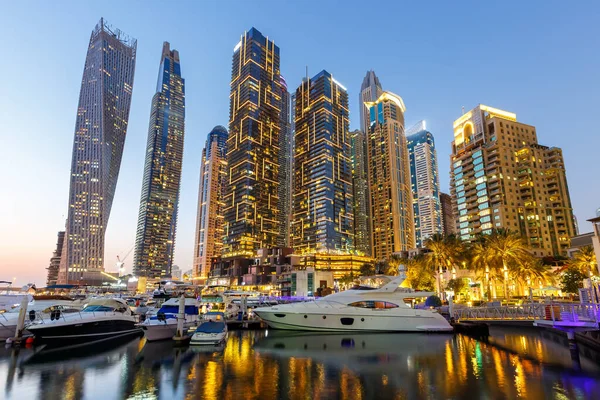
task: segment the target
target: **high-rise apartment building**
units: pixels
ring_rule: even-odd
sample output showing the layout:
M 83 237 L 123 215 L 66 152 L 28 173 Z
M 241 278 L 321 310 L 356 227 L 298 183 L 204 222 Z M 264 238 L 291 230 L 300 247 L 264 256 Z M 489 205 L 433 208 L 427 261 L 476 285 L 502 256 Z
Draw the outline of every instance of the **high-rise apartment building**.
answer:
M 452 203 L 452 197 L 448 194 L 440 192 L 440 201 L 441 205 L 442 215 L 443 235 L 451 235 L 456 233 L 455 220 Z
M 59 231 L 57 237 L 57 241 L 56 248 L 50 260 L 49 268 L 48 266 L 47 271 L 47 278 L 46 285 L 49 286 L 57 284 L 59 269 L 61 262 L 62 251 L 64 245 L 65 231 Z
M 203 280 L 207 279 L 212 257 L 221 256 L 224 232 L 224 218 L 223 214 L 224 204 L 224 195 L 228 177 L 227 161 L 226 157 L 228 132 L 223 126 L 215 126 L 208 135 L 205 146 L 202 152 L 202 159 L 200 171 L 200 179 L 196 230 L 194 246 L 193 269 L 194 277 Z
M 354 252 L 354 226 L 351 155 L 351 147 L 349 130 L 348 95 L 346 89 L 328 72 L 324 70 L 310 79 L 305 78 L 296 91 L 295 100 L 295 133 L 293 211 L 293 247 L 296 254 L 320 253 L 343 254 L 350 254 Z
M 284 91 L 280 75 L 280 51 L 273 41 L 265 37 L 257 29 L 253 28 L 243 34 L 233 53 L 230 104 L 229 136 L 227 144 L 228 180 L 226 187 L 224 216 L 225 220 L 225 231 L 224 256 L 252 256 L 258 249 L 276 246 L 280 233 L 279 167 L 282 96 Z
M 370 212 L 368 205 L 368 184 L 366 162 L 367 158 L 365 136 L 361 130 L 350 131 L 351 143 L 352 175 L 354 200 L 355 248 L 358 253 L 367 256 L 371 256 L 371 239 Z
M 367 138 L 368 170 L 368 180 L 370 196 L 372 234 L 373 238 L 373 257 L 379 260 L 388 259 L 394 253 L 415 248 L 414 223 L 408 150 L 404 127 L 404 118 L 405 106 L 401 97 L 386 91 L 375 101 L 366 103 L 369 110 L 370 126 Z
M 442 215 L 440 200 L 438 165 L 434 138 L 431 132 L 427 131 L 425 121 L 421 121 L 406 132 L 410 164 L 411 186 L 413 197 L 413 207 L 416 247 L 423 247 L 425 240 L 435 234 L 443 234 Z
M 372 237 L 370 217 L 369 190 L 367 175 L 367 137 L 366 133 L 369 132 L 370 124 L 369 111 L 365 103 L 376 101 L 383 92 L 380 82 L 372 69 L 367 73 L 362 83 L 359 95 L 359 102 L 360 130 L 351 133 L 352 143 L 353 179 L 353 186 L 355 218 L 355 246 L 357 251 L 368 256 L 372 255 Z
M 127 128 L 133 85 L 136 56 L 137 41 L 108 25 L 102 18 L 91 34 L 83 74 L 76 120 L 71 169 L 69 203 L 65 240 L 58 280 L 59 283 L 89 283 L 100 280 L 104 262 L 104 239 L 117 183 Z
M 170 43 L 164 42 L 162 51 L 156 92 L 153 97 L 149 125 L 143 181 L 135 246 L 133 271 L 135 275 L 153 278 L 170 276 L 174 251 L 184 143 L 185 117 L 185 82 L 181 75 L 179 51 L 170 49 Z
M 281 77 L 282 90 L 281 115 L 281 122 L 279 146 L 280 150 L 279 157 L 279 183 L 280 221 L 279 225 L 280 235 L 277 245 L 281 247 L 290 247 L 291 203 L 291 193 L 292 189 L 291 182 L 293 154 L 293 143 L 292 128 L 290 119 L 291 111 L 290 94 L 287 89 L 287 85 L 283 77 Z
M 516 114 L 483 105 L 479 105 L 459 118 L 454 123 L 454 139 L 452 146 L 451 190 L 457 230 L 462 240 L 471 240 L 479 233 L 490 233 L 492 228 L 503 228 L 518 232 L 526 238 L 533 254 L 537 256 L 559 255 L 566 254 L 574 229 L 573 213 L 567 183 L 564 162 L 561 149 L 539 145 L 535 127 L 517 121 Z

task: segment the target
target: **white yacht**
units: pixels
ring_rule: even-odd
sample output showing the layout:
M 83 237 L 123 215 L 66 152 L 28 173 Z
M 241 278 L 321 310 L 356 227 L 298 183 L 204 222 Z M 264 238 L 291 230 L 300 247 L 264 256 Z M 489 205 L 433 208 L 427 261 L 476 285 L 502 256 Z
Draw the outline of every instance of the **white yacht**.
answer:
M 177 326 L 177 317 L 179 310 L 179 298 L 171 298 L 163 303 L 163 304 L 156 314 L 146 318 L 143 322 L 138 325 L 143 329 L 147 340 L 152 341 L 170 339 L 176 334 Z M 184 332 L 190 328 L 197 325 L 199 318 L 199 310 L 197 302 L 195 298 L 185 298 L 184 325 Z
M 434 310 L 412 308 L 405 300 L 430 296 L 432 292 L 418 292 L 411 289 L 398 287 L 406 277 L 403 275 L 394 277 L 386 284 L 380 288 L 360 287 L 329 295 L 314 301 L 279 305 L 269 307 L 257 308 L 253 311 L 272 328 L 277 329 L 303 331 L 322 331 L 337 332 L 344 331 L 409 332 L 451 331 L 452 327 L 445 318 Z
M 124 300 L 115 298 L 91 299 L 80 312 L 62 313 L 51 313 L 50 318 L 37 319 L 30 325 L 26 329 L 36 337 L 36 341 L 55 344 L 64 343 L 72 344 L 106 339 L 141 333 L 141 329 L 135 326 L 136 320 L 133 314 Z
M 27 309 L 27 313 L 25 317 L 25 327 L 36 320 L 42 318 L 52 318 L 63 313 L 76 312 L 80 310 L 83 305 L 80 301 L 64 296 L 33 296 L 33 300 L 28 303 Z M 20 307 L 15 307 L 9 311 L 0 313 L 0 342 L 15 335 L 19 315 L 20 311 Z M 24 335 L 27 336 L 27 331 Z

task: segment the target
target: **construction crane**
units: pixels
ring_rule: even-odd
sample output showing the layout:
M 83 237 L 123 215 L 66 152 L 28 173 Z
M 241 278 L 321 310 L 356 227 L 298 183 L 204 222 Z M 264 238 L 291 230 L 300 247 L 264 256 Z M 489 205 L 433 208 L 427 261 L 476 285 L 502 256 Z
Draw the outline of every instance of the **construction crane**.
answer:
M 119 255 L 115 256 L 117 257 L 117 261 L 116 266 L 120 277 L 124 275 L 125 275 L 125 265 L 124 263 L 127 258 L 133 250 L 135 246 L 132 246 L 122 259 L 121 259 Z

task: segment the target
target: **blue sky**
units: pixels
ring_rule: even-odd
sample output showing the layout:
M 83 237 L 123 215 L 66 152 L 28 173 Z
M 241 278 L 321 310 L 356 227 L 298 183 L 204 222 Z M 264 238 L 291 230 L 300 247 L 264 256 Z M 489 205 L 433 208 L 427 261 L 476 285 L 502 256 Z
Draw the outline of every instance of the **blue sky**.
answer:
M 481 103 L 517 113 L 518 120 L 536 126 L 540 144 L 563 147 L 573 205 L 583 231 L 591 230 L 586 221 L 600 205 L 600 176 L 596 158 L 600 145 L 596 116 L 600 107 L 600 3 L 593 1 L 564 2 L 554 1 L 454 2 L 356 1 L 154 1 L 104 1 L 94 2 L 71 1 L 51 2 L 4 2 L 0 19 L 0 41 L 2 89 L 0 126 L 2 186 L 0 198 L 0 280 L 16 277 L 18 282 L 45 282 L 45 270 L 66 215 L 72 142 L 80 82 L 90 33 L 101 16 L 138 40 L 138 54 L 129 126 L 118 185 L 106 237 L 106 268 L 111 271 L 117 254 L 124 255 L 134 243 L 151 99 L 155 88 L 163 40 L 180 50 L 182 73 L 186 81 L 186 138 L 175 262 L 185 270 L 190 268 L 192 259 L 200 158 L 206 135 L 214 125 L 227 125 L 232 50 L 242 33 L 253 25 L 281 48 L 281 69 L 291 91 L 296 89 L 307 67 L 311 76 L 325 68 L 347 87 L 351 98 L 351 128 L 358 128 L 358 91 L 366 71 L 374 68 L 384 88 L 402 96 L 407 107 L 406 126 L 425 118 L 436 140 L 442 189 L 448 191 L 452 122 L 461 115 L 461 108 L 470 109 Z M 125 262 L 130 268 L 132 255 Z

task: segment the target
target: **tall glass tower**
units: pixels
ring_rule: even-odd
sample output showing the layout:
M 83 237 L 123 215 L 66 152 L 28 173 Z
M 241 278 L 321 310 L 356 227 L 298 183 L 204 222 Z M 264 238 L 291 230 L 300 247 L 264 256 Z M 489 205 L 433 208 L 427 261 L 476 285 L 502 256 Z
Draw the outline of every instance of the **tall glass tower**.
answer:
M 134 275 L 152 278 L 170 276 L 174 250 L 184 142 L 185 96 L 184 80 L 181 75 L 179 51 L 170 49 L 170 44 L 166 41 L 163 45 L 156 92 L 152 99 L 144 172 L 134 255 Z
M 225 197 L 225 240 L 223 253 L 224 257 L 243 256 L 252 256 L 258 249 L 276 246 L 280 236 L 279 167 L 282 97 L 284 90 L 280 76 L 280 51 L 273 41 L 264 36 L 257 29 L 253 28 L 243 34 L 233 53 L 230 105 L 229 135 L 227 145 L 228 179 Z
M 298 254 L 316 253 L 347 254 L 354 254 L 354 227 L 351 150 L 351 140 L 349 131 L 348 95 L 345 88 L 333 78 L 329 72 L 323 70 L 311 79 L 305 79 L 295 93 L 295 143 L 294 166 L 293 217 L 293 242 L 294 252 Z
M 413 210 L 412 205 L 412 193 L 410 185 L 410 172 L 406 138 L 404 128 L 404 116 L 405 108 L 402 98 L 390 92 L 384 92 L 375 102 L 365 103 L 369 110 L 370 122 L 367 145 L 371 214 L 371 218 L 373 237 L 373 257 L 379 260 L 388 259 L 394 253 L 411 249 L 415 247 Z
M 228 174 L 226 155 L 228 133 L 225 127 L 216 125 L 208 135 L 205 146 L 202 152 L 202 161 L 200 171 L 200 180 L 194 254 L 193 265 L 194 277 L 203 280 L 207 279 L 212 257 L 220 256 L 223 244 L 224 224 L 223 210 L 224 206 L 224 194 L 227 182 Z
M 102 18 L 91 34 L 83 73 L 75 128 L 70 181 L 69 204 L 65 238 L 58 278 L 58 283 L 94 283 L 102 280 L 100 273 L 104 268 L 104 239 L 118 177 L 127 128 L 133 86 L 136 55 L 137 41 L 108 25 Z
M 407 131 L 408 150 L 410 162 L 411 186 L 413 197 L 413 208 L 415 228 L 416 247 L 422 247 L 426 239 L 436 233 L 443 233 L 442 213 L 440 201 L 439 178 L 438 173 L 437 156 L 434 138 L 431 132 L 427 131 L 425 121 L 421 121 Z
M 291 190 L 291 181 L 292 153 L 293 145 L 292 128 L 290 120 L 290 94 L 287 89 L 287 85 L 282 75 L 281 79 L 282 89 L 281 118 L 279 166 L 279 173 L 280 177 L 279 182 L 280 220 L 279 228 L 280 232 L 280 237 L 278 241 L 278 246 L 290 247 Z

